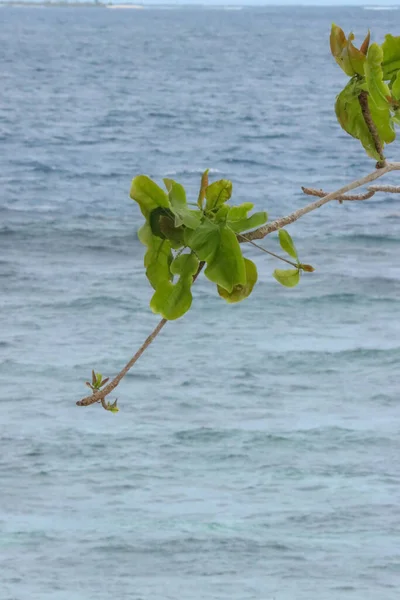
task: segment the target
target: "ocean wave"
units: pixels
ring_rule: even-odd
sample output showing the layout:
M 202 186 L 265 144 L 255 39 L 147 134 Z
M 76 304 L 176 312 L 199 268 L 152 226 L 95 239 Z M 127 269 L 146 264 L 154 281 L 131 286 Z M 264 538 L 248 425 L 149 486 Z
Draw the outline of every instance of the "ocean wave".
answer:
M 218 430 L 206 427 L 202 427 L 198 428 L 190 429 L 179 431 L 174 434 L 174 438 L 180 441 L 193 442 L 204 442 L 219 441 L 231 437 L 235 435 L 236 431 L 228 430 Z
M 275 140 L 291 138 L 292 136 L 291 134 L 285 133 L 279 133 L 273 134 L 269 133 L 271 134 L 250 134 L 241 136 L 241 141 L 256 141 Z
M 130 298 L 129 302 L 119 297 L 103 295 L 92 296 L 88 295 L 88 296 L 72 299 L 68 301 L 63 301 L 41 302 L 36 305 L 36 307 L 47 308 L 54 310 L 64 310 L 98 308 L 111 307 L 114 309 L 122 309 L 132 311 L 135 307 L 135 302 L 133 298 Z
M 361 361 L 366 360 L 372 360 L 376 365 L 384 360 L 385 364 L 396 364 L 400 358 L 400 347 L 396 347 L 391 348 L 365 347 L 358 347 L 334 350 L 314 350 L 302 349 L 300 354 L 298 350 L 288 350 L 285 352 L 268 352 L 269 356 L 276 360 L 280 359 L 293 368 L 296 364 L 301 365 L 305 364 L 310 365 L 322 365 L 325 371 L 334 373 L 333 366 L 333 362 L 338 360 L 343 361 L 349 364 L 360 365 Z
M 364 10 L 381 11 L 389 11 L 396 10 L 399 8 L 396 6 L 363 6 Z
M 381 233 L 366 233 L 346 232 L 340 231 L 338 232 L 328 232 L 325 234 L 327 238 L 333 239 L 331 238 L 337 239 L 339 238 L 346 241 L 346 243 L 351 242 L 357 243 L 364 242 L 368 245 L 369 244 L 377 244 L 381 245 L 388 244 L 400 244 L 400 238 L 398 235 L 394 235 L 385 233 L 379 234 Z
M 42 174 L 46 174 L 58 172 L 59 173 L 63 172 L 63 170 L 39 161 L 35 160 L 29 160 L 23 161 L 16 160 L 12 161 L 13 165 L 22 167 L 32 172 Z
M 27 212 L 32 213 L 39 212 L 37 213 L 56 212 L 62 210 L 62 206 L 54 204 L 52 205 L 46 204 L 42 205 L 33 203 L 31 204 L 8 204 L 4 205 L 3 210 L 11 212 Z
M 232 157 L 230 158 L 226 158 L 225 161 L 226 162 L 233 165 L 241 165 L 256 166 L 260 166 L 264 168 L 268 166 L 267 161 L 259 161 L 254 159 L 240 158 L 236 158 Z
M 151 112 L 147 114 L 150 117 L 162 118 L 167 119 L 173 119 L 179 117 L 180 115 L 176 113 L 156 112 Z
M 381 295 L 379 291 L 379 284 L 376 290 L 376 295 L 373 294 L 373 291 L 367 296 L 361 292 L 355 293 L 328 293 L 319 295 L 317 294 L 301 297 L 296 300 L 296 304 L 311 306 L 315 304 L 315 306 L 327 305 L 331 306 L 342 305 L 355 305 L 359 306 L 379 303 L 384 304 L 398 304 L 398 298 L 393 296 L 391 297 Z M 398 280 L 388 279 L 382 280 L 381 278 L 380 283 L 384 282 L 393 286 L 393 281 L 400 281 Z M 373 277 L 373 282 L 376 287 L 377 279 Z
M 18 232 L 17 231 L 17 230 L 12 228 L 8 226 L 5 226 L 0 228 L 0 237 L 8 237 L 13 235 Z

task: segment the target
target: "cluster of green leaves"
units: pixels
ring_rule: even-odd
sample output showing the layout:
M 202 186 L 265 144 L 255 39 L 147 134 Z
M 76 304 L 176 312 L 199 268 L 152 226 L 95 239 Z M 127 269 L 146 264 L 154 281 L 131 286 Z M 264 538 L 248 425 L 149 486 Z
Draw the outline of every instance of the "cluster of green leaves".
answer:
M 150 305 L 152 310 L 169 320 L 177 319 L 188 311 L 192 303 L 191 285 L 201 263 L 205 263 L 205 276 L 216 285 L 219 295 L 229 303 L 239 302 L 250 295 L 257 280 L 257 266 L 250 260 L 243 257 L 237 235 L 266 224 L 267 212 L 250 213 L 254 205 L 248 202 L 235 206 L 227 205 L 232 193 L 232 182 L 224 179 L 208 184 L 208 171 L 203 176 L 197 203 L 188 204 L 183 186 L 170 179 L 164 179 L 165 191 L 146 175 L 139 175 L 133 179 L 130 194 L 132 199 L 137 202 L 146 221 L 139 231 L 139 239 L 147 248 L 144 260 L 146 275 L 154 290 Z
M 351 32 L 347 38 L 341 27 L 332 24 L 330 43 L 331 51 L 336 61 L 350 79 L 348 83 L 338 96 L 335 105 L 335 109 L 338 120 L 343 129 L 352 136 L 359 139 L 369 156 L 379 161 L 381 158 L 378 152 L 371 132 L 363 116 L 359 100 L 360 92 L 367 92 L 369 110 L 382 146 L 394 142 L 395 136 L 394 124 L 400 124 L 400 38 L 387 34 L 382 45 L 375 43 L 370 44 L 369 32 L 359 49 L 353 45 L 354 36 Z

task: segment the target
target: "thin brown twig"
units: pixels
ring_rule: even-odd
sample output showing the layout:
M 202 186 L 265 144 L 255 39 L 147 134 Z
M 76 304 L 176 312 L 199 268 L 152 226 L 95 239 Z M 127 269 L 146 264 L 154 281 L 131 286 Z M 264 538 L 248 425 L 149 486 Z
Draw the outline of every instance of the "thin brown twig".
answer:
M 105 399 L 118 385 L 123 378 L 157 336 L 168 321 L 164 317 L 152 332 L 146 339 L 135 354 L 125 366 L 106 387 L 76 402 L 76 406 L 88 406 L 101 401 L 102 406 L 107 410 L 109 409 L 105 403 Z M 193 277 L 193 282 L 195 281 L 203 268 L 205 263 L 200 261 L 199 267 L 196 273 Z
M 362 194 L 345 195 L 345 194 L 337 197 L 336 200 L 341 202 L 346 201 L 360 201 L 365 200 L 371 198 L 375 193 L 374 189 L 369 191 Z M 329 194 L 323 190 L 319 190 L 312 188 L 301 187 L 304 194 L 321 198 Z
M 374 145 L 377 152 L 379 154 L 380 160 L 377 164 L 377 168 L 382 168 L 386 166 L 386 160 L 383 153 L 383 148 L 381 140 L 375 124 L 372 117 L 369 107 L 368 100 L 368 92 L 363 91 L 359 94 L 358 98 L 364 120 L 367 126 L 373 140 Z
M 387 186 L 381 185 L 382 186 L 377 185 L 375 186 L 370 186 L 367 188 L 371 191 L 375 192 L 394 193 L 400 193 L 400 186 L 396 186 L 386 185 Z
M 373 196 L 378 192 L 388 193 L 392 193 L 396 194 L 400 193 L 400 186 L 381 185 L 368 186 L 368 192 L 360 194 L 356 194 L 352 195 L 345 194 L 337 197 L 336 199 L 340 201 L 361 201 L 369 199 Z M 302 190 L 304 194 L 317 197 L 324 197 L 329 193 L 321 189 L 307 188 L 302 186 Z
M 243 234 L 238 234 L 238 240 L 239 242 L 244 241 L 249 243 L 257 248 L 262 251 L 280 260 L 285 262 L 290 265 L 296 268 L 298 268 L 298 264 L 295 263 L 285 258 L 278 255 L 271 251 L 266 249 L 253 241 L 249 239 Z
M 150 335 L 146 339 L 139 349 L 127 364 L 107 386 L 101 390 L 76 402 L 77 406 L 88 406 L 100 401 L 105 409 L 104 398 L 111 393 L 118 385 L 122 379 L 156 337 L 167 322 L 167 319 L 162 319 Z

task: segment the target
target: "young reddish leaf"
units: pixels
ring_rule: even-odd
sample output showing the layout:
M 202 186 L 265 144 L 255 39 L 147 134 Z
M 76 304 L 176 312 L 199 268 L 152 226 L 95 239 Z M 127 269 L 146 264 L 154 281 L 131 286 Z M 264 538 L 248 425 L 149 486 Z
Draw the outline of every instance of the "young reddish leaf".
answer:
M 364 65 L 366 58 L 366 49 L 368 48 L 369 40 L 369 33 L 362 44 L 362 50 L 357 49 L 353 44 L 354 34 L 350 33 L 347 39 L 342 29 L 334 24 L 332 24 L 330 39 L 330 46 L 332 54 L 339 65 L 347 75 L 351 77 L 356 74 L 360 75 L 364 75 Z
M 369 45 L 370 41 L 370 31 L 368 31 L 368 33 L 363 43 L 360 48 L 360 51 L 365 55 L 367 55 Z
M 305 264 L 299 264 L 299 268 L 306 272 L 313 272 L 316 270 L 311 265 Z
M 330 46 L 332 55 L 336 59 L 341 53 L 345 47 L 347 42 L 346 37 L 343 30 L 338 26 L 332 23 L 330 38 Z
M 206 193 L 206 190 L 209 185 L 209 181 L 208 177 L 209 169 L 207 169 L 202 175 L 200 189 L 197 204 L 201 210 L 203 207 L 204 201 Z

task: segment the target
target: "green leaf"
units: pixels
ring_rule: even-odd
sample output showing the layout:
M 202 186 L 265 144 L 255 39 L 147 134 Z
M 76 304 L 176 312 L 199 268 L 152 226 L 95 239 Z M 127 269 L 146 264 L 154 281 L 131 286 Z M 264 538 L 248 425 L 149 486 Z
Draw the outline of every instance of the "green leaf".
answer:
M 246 273 L 245 266 L 239 243 L 234 232 L 225 224 L 219 225 L 219 236 L 218 245 L 214 254 L 205 271 L 205 274 L 208 279 L 217 284 L 231 293 L 236 285 L 245 285 L 246 281 Z
M 222 179 L 211 184 L 207 187 L 205 191 L 206 201 L 206 206 L 205 208 L 206 212 L 214 210 L 230 199 L 232 192 L 232 182 L 228 180 Z
M 381 110 L 376 107 L 375 103 L 369 102 L 369 107 L 372 119 L 377 129 L 381 141 L 388 144 L 394 141 L 396 137 L 396 133 L 393 124 L 393 120 L 390 109 L 388 107 L 384 110 Z
M 102 381 L 102 375 L 99 373 L 97 373 L 96 376 L 96 382 L 95 386 L 99 388 Z
M 248 212 L 252 210 L 255 204 L 248 202 L 235 206 L 229 208 L 228 219 L 230 221 L 238 221 L 247 218 Z
M 206 219 L 195 231 L 186 229 L 184 233 L 184 243 L 194 251 L 200 260 L 208 262 L 211 262 L 218 248 L 220 239 L 220 229 L 218 225 Z
M 193 252 L 189 254 L 182 254 L 174 259 L 171 265 L 171 271 L 174 275 L 178 275 L 182 277 L 187 277 L 192 276 L 198 271 L 199 262 L 197 258 Z
M 286 270 L 276 269 L 273 273 L 274 278 L 282 285 L 288 287 L 295 287 L 299 283 L 300 275 L 300 271 L 297 269 Z
M 395 100 L 400 101 L 400 70 L 396 75 L 392 84 L 391 92 Z
M 169 239 L 172 248 L 177 249 L 183 247 L 184 227 L 175 227 L 175 216 L 171 210 L 159 207 L 151 212 L 148 218 L 152 233 L 156 236 L 162 239 Z
M 229 211 L 229 207 L 224 204 L 220 206 L 215 215 L 215 222 L 226 222 Z
M 160 222 L 163 217 L 171 220 L 172 225 L 174 225 L 174 216 L 173 212 L 169 209 L 161 207 L 155 208 L 157 209 L 152 210 L 148 217 L 148 221 L 150 225 L 152 233 L 156 236 L 162 239 L 166 239 L 167 237 L 161 229 Z
M 294 259 L 298 260 L 298 255 L 293 241 L 289 233 L 285 230 L 282 229 L 278 232 L 280 244 L 282 249 Z
M 229 226 L 236 234 L 248 230 L 264 225 L 268 218 L 266 211 L 255 213 L 248 218 L 248 212 L 255 206 L 251 203 L 247 202 L 229 209 L 227 221 Z
M 184 236 L 185 228 L 182 226 L 178 227 L 178 228 L 174 226 L 174 221 L 166 217 L 160 217 L 160 230 L 167 240 L 168 239 L 173 249 L 179 249 L 184 246 Z
M 220 286 L 217 286 L 218 291 L 219 295 L 223 298 L 229 303 L 235 303 L 239 302 L 248 297 L 251 293 L 258 278 L 256 265 L 251 261 L 245 258 L 244 259 L 246 274 L 246 282 L 244 285 L 238 284 L 234 286 L 232 292 L 230 293 L 225 289 Z
M 198 271 L 199 262 L 194 253 L 189 254 L 183 254 L 176 258 L 171 265 L 171 270 L 175 275 L 179 275 L 178 283 L 172 283 L 168 281 L 162 282 L 157 288 L 150 302 L 150 306 L 153 311 L 163 316 L 163 318 L 170 320 L 174 320 L 180 317 L 190 309 L 192 302 L 191 286 L 193 281 L 193 275 Z
M 138 233 L 138 238 L 141 243 L 146 246 L 149 246 L 149 244 L 152 244 L 153 238 L 154 237 L 149 223 L 147 221 L 139 228 Z
M 177 183 L 172 183 L 169 193 L 169 198 L 171 206 L 171 209 L 175 216 L 175 226 L 178 227 L 182 224 L 191 229 L 196 229 L 200 224 L 202 217 L 201 211 L 197 210 L 191 210 L 187 208 L 186 194 L 183 186 Z
M 164 178 L 163 181 L 165 185 L 168 192 L 170 192 L 172 188 L 172 185 L 176 183 L 174 180 L 168 178 Z
M 392 119 L 393 123 L 400 125 L 400 110 L 396 109 L 393 114 Z
M 148 247 L 144 259 L 144 265 L 146 268 L 146 275 L 151 285 L 155 290 L 161 283 L 172 280 L 172 274 L 170 270 L 170 266 L 173 259 L 170 242 L 153 235 L 149 224 L 145 223 L 140 229 L 138 233 L 139 240 Z
M 169 181 L 169 194 L 168 194 L 171 206 L 172 211 L 175 216 L 175 226 L 178 227 L 183 224 L 183 220 L 180 216 L 180 212 L 187 210 L 187 205 L 186 194 L 183 186 L 171 180 L 163 180 L 165 181 Z
M 170 265 L 173 259 L 170 243 L 166 240 L 159 240 L 158 238 L 154 238 L 154 243 L 152 247 L 150 247 L 145 256 L 146 275 L 151 285 L 155 290 L 163 282 L 172 280 L 172 276 L 170 270 Z
M 383 52 L 379 45 L 374 42 L 369 48 L 367 56 L 367 60 L 364 67 L 365 75 L 369 97 L 375 104 L 379 110 L 387 110 L 389 107 L 388 98 L 390 98 L 390 91 L 388 85 L 383 80 L 383 73 L 381 64 L 383 59 Z M 371 106 L 370 101 L 368 106 Z
M 257 212 L 252 215 L 248 218 L 234 221 L 230 221 L 228 215 L 228 219 L 227 223 L 232 230 L 236 233 L 244 232 L 261 226 L 265 224 L 268 220 L 268 216 L 266 212 L 262 211 L 263 212 Z
M 372 136 L 364 120 L 358 98 L 361 89 L 356 78 L 353 78 L 337 97 L 335 105 L 335 111 L 339 122 L 343 129 L 353 137 L 359 139 L 368 155 L 378 161 L 381 159 L 376 149 Z
M 169 202 L 167 194 L 153 181 L 148 176 L 140 175 L 133 179 L 130 192 L 130 197 L 138 203 L 144 216 L 148 216 L 151 211 L 159 207 L 169 208 Z
M 381 46 L 383 53 L 383 62 L 382 60 L 383 76 L 384 80 L 390 80 L 400 69 L 400 36 L 396 37 L 390 34 L 385 36 L 385 40 Z
M 117 406 L 117 400 L 111 404 L 109 401 L 106 406 L 106 410 L 107 410 L 115 414 L 115 413 L 119 412 L 119 408 Z

